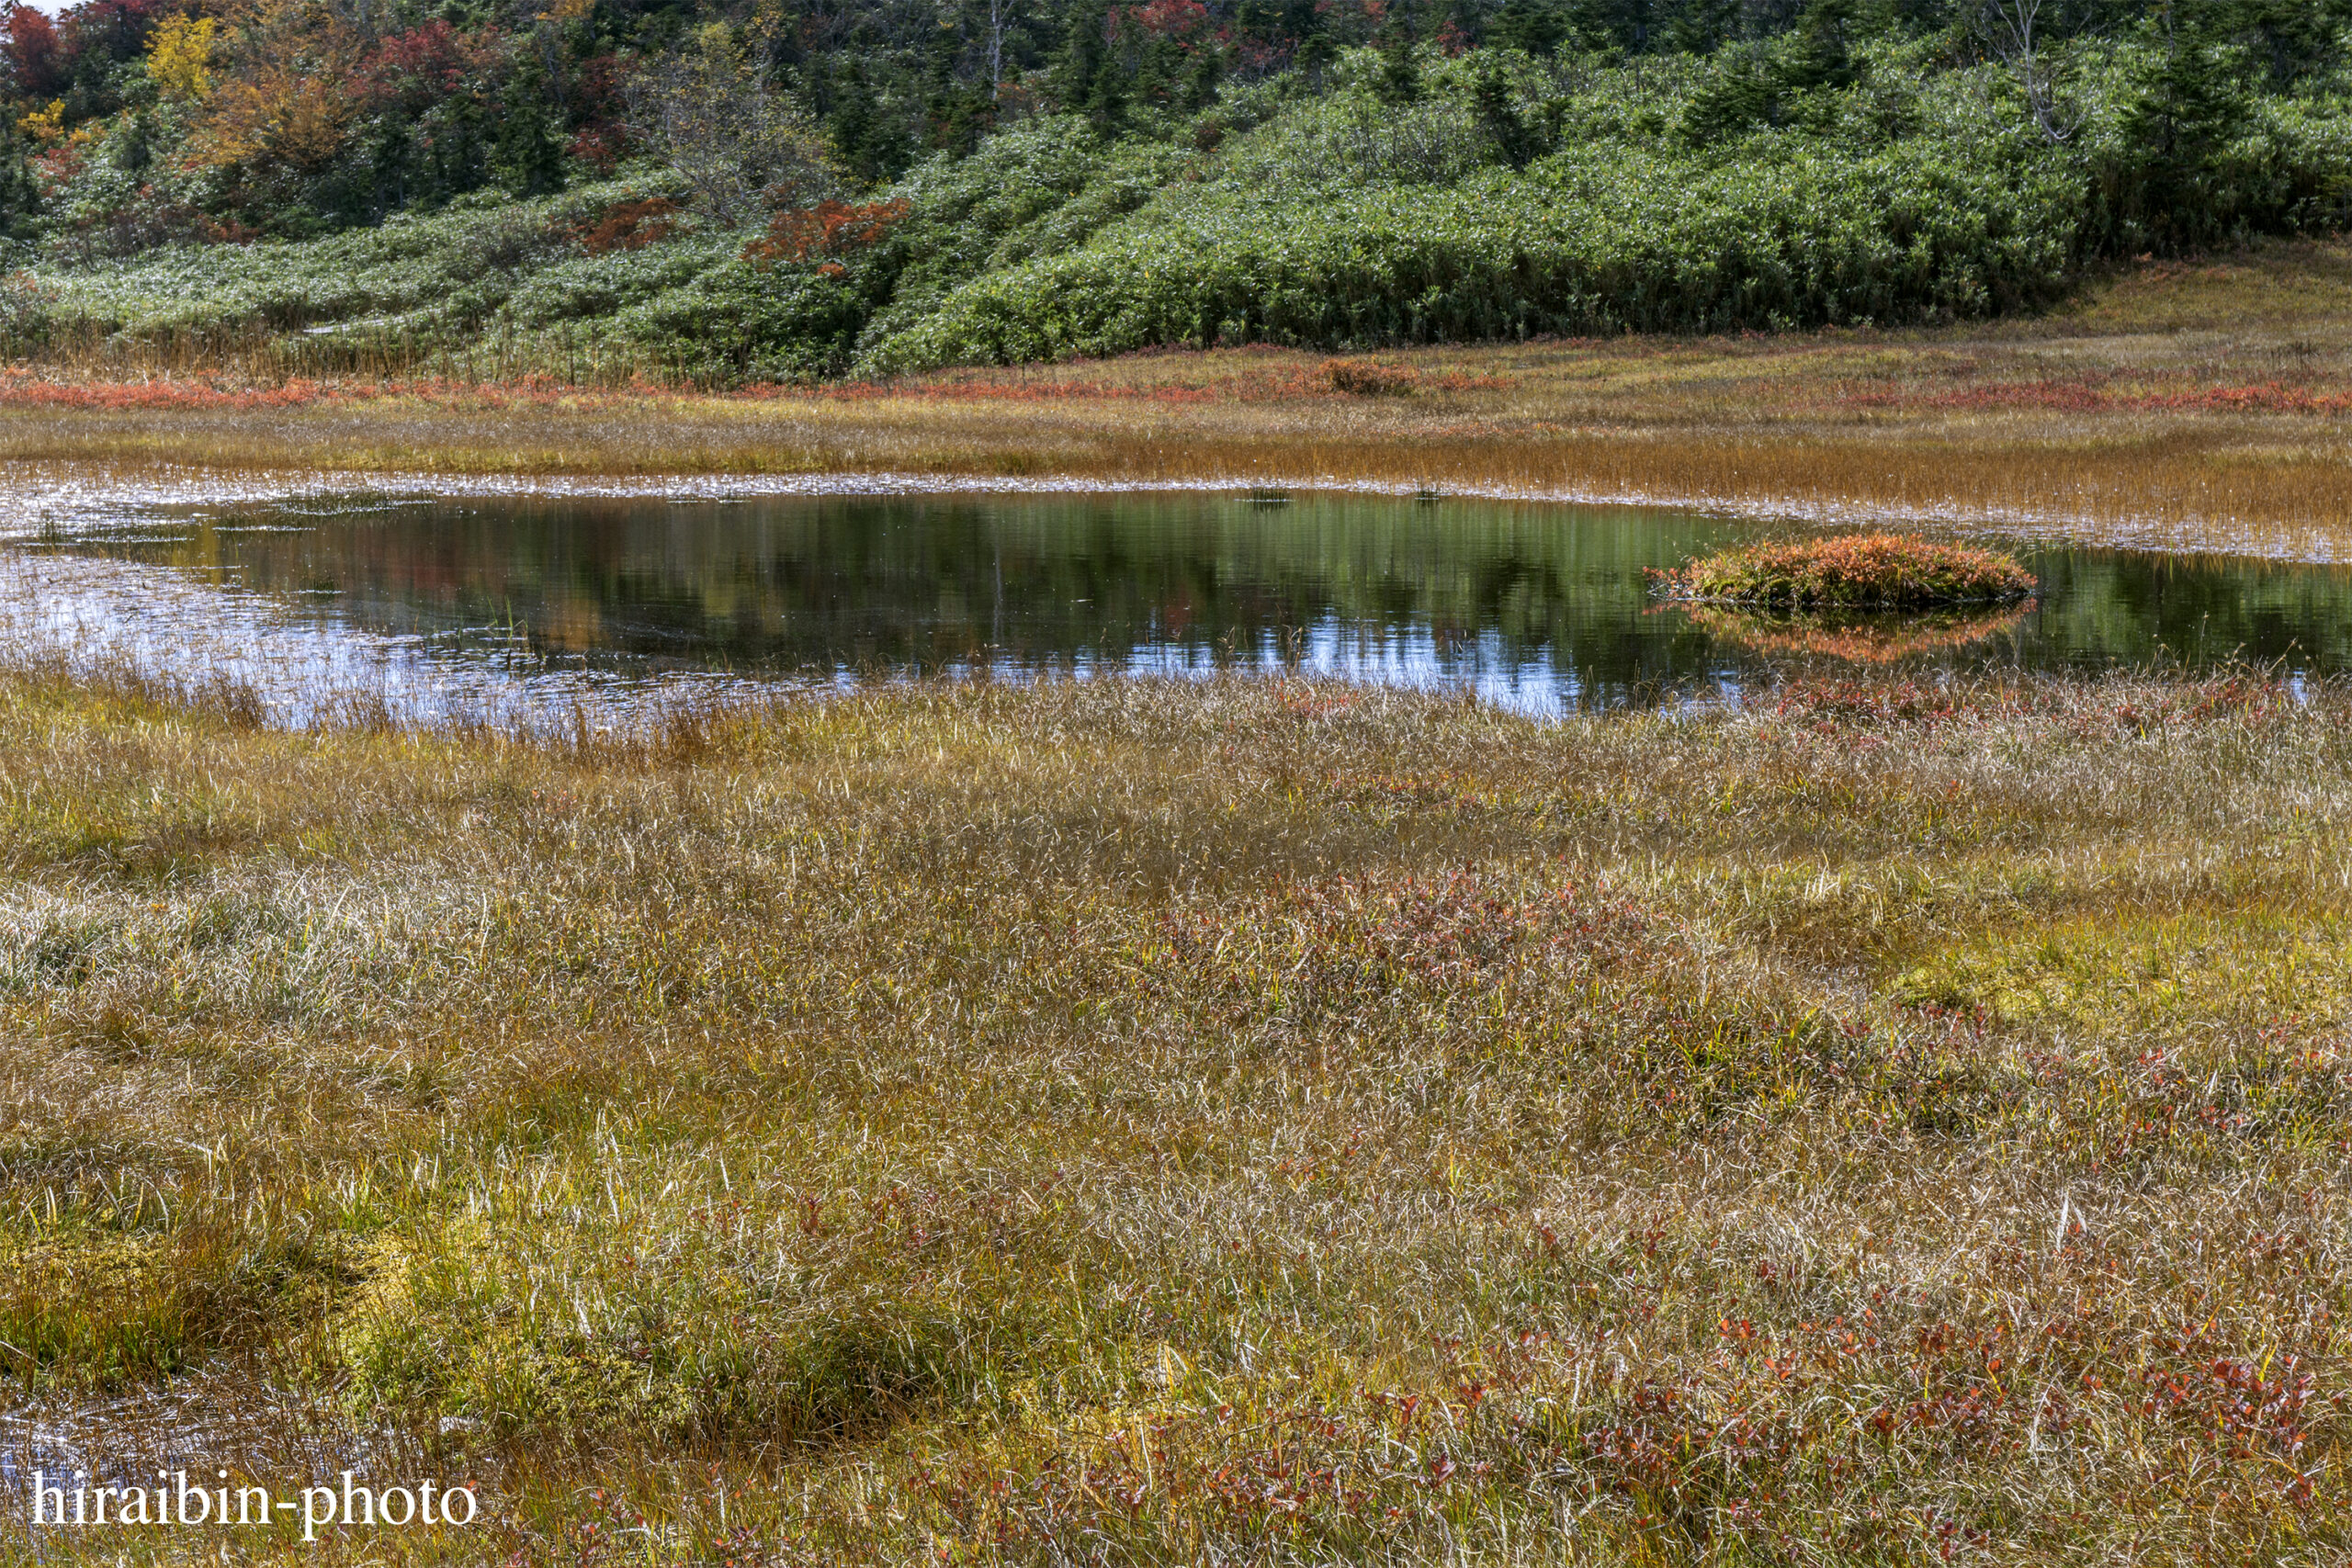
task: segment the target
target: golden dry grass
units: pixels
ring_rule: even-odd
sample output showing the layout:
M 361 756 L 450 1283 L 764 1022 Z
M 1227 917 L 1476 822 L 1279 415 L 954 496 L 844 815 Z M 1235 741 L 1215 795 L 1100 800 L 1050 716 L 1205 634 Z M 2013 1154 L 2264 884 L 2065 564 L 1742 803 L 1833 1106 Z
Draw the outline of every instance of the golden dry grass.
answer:
M 1679 502 L 1815 517 L 1919 519 L 2180 547 L 2341 558 L 2352 510 L 2352 247 L 2298 242 L 2193 265 L 2166 263 L 2117 276 L 2052 318 L 1929 333 L 1544 344 L 1401 351 L 1329 367 L 1321 355 L 1267 350 L 1171 354 L 743 397 L 530 385 L 392 389 L 376 381 L 266 389 L 181 377 L 126 383 L 104 362 L 19 371 L 0 396 L 0 455 L 21 462 L 445 474 L 723 474 L 897 472 L 1030 479 L 1370 484 Z
M 615 736 L 358 723 L 273 731 L 233 687 L 171 690 L 17 657 L 0 677 L 0 1475 L 66 1444 L 125 1465 L 211 1465 L 285 1489 L 361 1469 L 481 1488 L 469 1529 L 22 1532 L 19 1495 L 0 1499 L 0 1558 L 552 1562 L 2337 1563 L 2348 1553 L 2352 1124 L 2352 695 L 2244 677 L 1797 685 L 1747 711 L 1527 723 L 1465 703 L 1285 682 L 890 688 L 820 703 L 684 710 Z M 0 394 L 0 450 L 20 479 L 202 474 L 848 472 L 1419 485 L 1635 496 L 1821 515 L 1905 513 L 2203 548 L 2344 554 L 2352 252 L 2285 246 L 2121 278 L 2051 321 L 1944 333 L 1415 350 L 1334 372 L 1315 355 L 1170 355 L 776 396 L 104 382 L 71 367 L 13 375 Z
M 2352 696 L 2294 698 L 2253 678 L 1800 686 L 1747 712 L 1525 723 L 1464 702 L 1288 682 L 904 687 L 819 703 L 679 714 L 612 737 L 257 728 L 228 692 L 193 698 L 22 666 L 0 685 L 0 1340 L 20 1412 L 287 1483 L 375 1433 L 374 1473 L 478 1481 L 484 1518 L 470 1530 L 361 1532 L 307 1551 L 287 1530 L 52 1533 L 42 1562 L 170 1556 L 506 1562 L 2338 1563 L 2348 1550 L 2352 960 Z

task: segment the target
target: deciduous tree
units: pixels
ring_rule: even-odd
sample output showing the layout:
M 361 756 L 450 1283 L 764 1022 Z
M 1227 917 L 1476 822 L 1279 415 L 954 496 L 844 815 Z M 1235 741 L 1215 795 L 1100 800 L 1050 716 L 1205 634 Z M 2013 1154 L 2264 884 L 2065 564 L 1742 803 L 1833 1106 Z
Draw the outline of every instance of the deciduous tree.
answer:
M 625 91 L 630 134 L 685 181 L 707 213 L 721 224 L 741 225 L 772 208 L 802 206 L 830 192 L 838 181 L 815 123 L 774 82 L 764 48 L 749 47 L 724 23 L 711 23 L 698 32 L 688 46 L 649 62 L 632 77 Z

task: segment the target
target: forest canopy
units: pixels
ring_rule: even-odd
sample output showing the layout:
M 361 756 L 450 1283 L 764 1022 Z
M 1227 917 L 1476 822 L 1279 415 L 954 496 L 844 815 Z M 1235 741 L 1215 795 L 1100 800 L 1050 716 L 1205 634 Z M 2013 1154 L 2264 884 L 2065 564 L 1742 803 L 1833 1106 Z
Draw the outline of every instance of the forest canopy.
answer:
M 6 14 L 0 234 L 16 271 L 0 318 L 19 355 L 63 337 L 294 333 L 346 346 L 560 337 L 695 380 L 794 379 L 1190 344 L 1269 341 L 1338 346 L 1556 333 L 1904 324 L 2038 308 L 2105 258 L 2189 252 L 2263 233 L 2336 229 L 2352 207 L 2352 0 L 89 0 L 53 17 L 19 4 Z

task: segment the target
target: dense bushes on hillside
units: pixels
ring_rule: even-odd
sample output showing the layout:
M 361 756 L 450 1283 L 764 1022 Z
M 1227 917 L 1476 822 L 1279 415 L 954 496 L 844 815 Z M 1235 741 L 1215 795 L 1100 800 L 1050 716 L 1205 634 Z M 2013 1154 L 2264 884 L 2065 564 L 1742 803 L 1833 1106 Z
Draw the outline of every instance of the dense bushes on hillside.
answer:
M 1429 4 L 967 4 L 953 12 L 768 0 L 744 12 L 572 0 L 538 13 L 458 4 L 364 12 L 283 0 L 90 0 L 55 22 L 18 7 L 0 48 L 17 97 L 15 142 L 0 152 L 0 237 L 22 267 L 2 329 L 23 353 L 66 342 L 299 337 L 303 364 L 373 350 L 414 363 L 485 340 L 589 346 L 598 363 L 723 382 L 1112 352 L 1162 343 L 1293 342 L 1335 345 L 1534 333 L 1907 322 L 2030 308 L 2056 297 L 2091 260 L 2342 224 L 2352 203 L 2352 0 L 2070 6 L 2059 34 L 2040 38 L 2014 6 L 1834 0 L 1737 8 L 1640 0 Z
M 978 276 L 913 325 L 874 346 L 876 367 L 1106 353 L 1171 341 L 1349 343 L 1631 329 L 1703 330 L 1969 315 L 2044 300 L 2061 288 L 2070 261 L 2073 190 L 2064 170 L 2018 134 L 1986 126 L 1955 126 L 1870 147 L 1767 131 L 1727 158 L 1666 143 L 1583 138 L 1516 171 L 1489 161 L 1450 181 L 1421 181 L 1366 167 L 1354 180 L 1285 183 L 1229 176 L 1170 185 L 1142 212 L 1080 248 Z

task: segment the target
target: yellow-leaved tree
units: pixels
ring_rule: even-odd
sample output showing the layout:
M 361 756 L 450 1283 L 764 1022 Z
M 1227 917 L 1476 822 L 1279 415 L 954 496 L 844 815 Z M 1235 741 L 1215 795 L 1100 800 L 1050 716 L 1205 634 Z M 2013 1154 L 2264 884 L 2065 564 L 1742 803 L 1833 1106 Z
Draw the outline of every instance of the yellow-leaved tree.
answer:
M 54 100 L 45 107 L 28 110 L 17 118 L 17 130 L 45 148 L 62 139 L 64 134 L 63 123 L 64 107 L 63 100 Z
M 325 165 L 341 148 L 353 108 L 343 85 L 364 51 L 364 40 L 356 28 L 325 0 L 227 0 L 222 38 L 207 51 L 205 107 L 191 127 L 190 161 L 207 167 L 240 164 L 260 169 L 309 171 Z
M 178 14 L 166 17 L 151 34 L 146 53 L 146 67 L 161 96 L 167 99 L 193 103 L 201 101 L 211 90 L 210 64 L 217 26 L 214 18 Z

